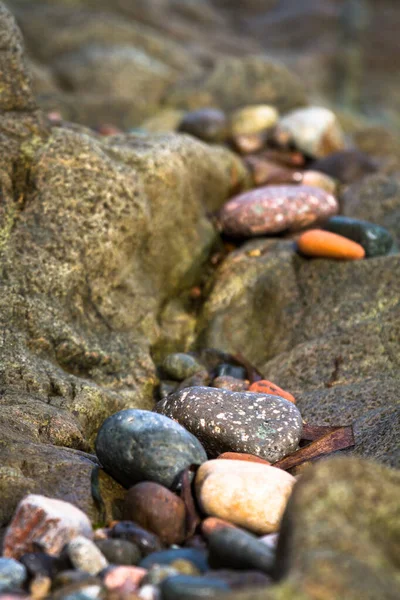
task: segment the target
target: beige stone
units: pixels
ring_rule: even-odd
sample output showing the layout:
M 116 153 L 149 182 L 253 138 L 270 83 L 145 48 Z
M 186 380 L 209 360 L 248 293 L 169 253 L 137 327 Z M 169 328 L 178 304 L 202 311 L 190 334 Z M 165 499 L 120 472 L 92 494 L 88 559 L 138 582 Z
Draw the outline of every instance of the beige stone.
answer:
M 337 188 L 337 182 L 331 177 L 325 174 L 318 171 L 308 170 L 303 173 L 302 184 L 321 188 L 322 189 L 331 194 L 335 195 Z
M 249 135 L 256 134 L 266 129 L 273 127 L 277 122 L 279 117 L 278 112 L 273 106 L 267 105 L 251 105 L 234 111 L 231 116 L 231 132 L 233 136 Z
M 206 514 L 229 521 L 261 535 L 278 531 L 283 513 L 295 482 L 295 478 L 287 472 L 272 466 L 231 460 L 212 460 L 203 464 L 198 470 L 195 482 L 197 498 L 201 508 Z

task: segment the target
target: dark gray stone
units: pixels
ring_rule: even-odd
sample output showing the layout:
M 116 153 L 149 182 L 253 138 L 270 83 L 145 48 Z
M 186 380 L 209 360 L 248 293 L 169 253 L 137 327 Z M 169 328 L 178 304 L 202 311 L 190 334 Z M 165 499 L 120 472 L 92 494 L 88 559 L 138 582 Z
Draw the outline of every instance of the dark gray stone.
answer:
M 21 564 L 13 558 L 0 558 L 0 592 L 10 591 L 23 585 L 27 577 L 27 571 L 24 565 Z
M 162 547 L 160 540 L 156 535 L 146 530 L 135 523 L 128 521 L 119 521 L 111 530 L 111 537 L 121 540 L 126 540 L 137 546 L 143 556 L 159 551 Z
M 139 566 L 143 568 L 148 569 L 154 565 L 169 565 L 177 560 L 186 560 L 193 564 L 200 572 L 204 572 L 208 570 L 209 566 L 206 552 L 193 548 L 176 548 L 153 553 L 148 556 L 139 563 Z
M 157 482 L 171 489 L 177 484 L 180 473 L 191 464 L 201 464 L 207 460 L 207 456 L 201 444 L 196 438 L 177 423 L 171 420 L 152 412 L 133 409 L 127 409 L 118 412 L 105 420 L 98 433 L 96 440 L 96 453 L 105 470 L 124 486 L 129 487 L 136 483 L 144 480 Z
M 343 216 L 331 217 L 322 227 L 326 230 L 341 235 L 361 245 L 365 251 L 366 257 L 371 257 L 387 255 L 392 249 L 394 242 L 393 237 L 387 229 L 379 225 L 370 222 Z
M 223 142 L 227 138 L 228 132 L 228 126 L 226 116 L 221 110 L 209 108 L 205 108 L 189 112 L 185 115 L 180 124 L 178 130 L 181 132 L 190 134 L 206 142 L 213 143 Z
M 273 580 L 266 574 L 258 571 L 248 570 L 241 571 L 230 569 L 214 569 L 206 574 L 221 580 L 228 584 L 232 590 L 245 590 L 251 588 L 263 588 L 267 587 L 273 583 Z
M 166 380 L 162 380 L 160 383 L 159 390 L 158 392 L 161 399 L 166 397 L 171 393 L 172 393 L 176 390 L 178 386 L 178 382 L 174 381 Z
M 312 163 L 312 169 L 326 174 L 338 180 L 342 183 L 352 183 L 360 179 L 366 175 L 373 173 L 377 171 L 377 166 L 374 160 L 366 154 L 357 150 L 343 150 L 345 151 L 336 152 L 329 155 Z
M 161 585 L 162 600 L 187 600 L 214 597 L 225 591 L 226 593 L 231 588 L 223 581 L 214 577 L 204 576 L 206 577 L 198 577 L 186 575 L 178 575 L 164 580 Z
M 227 390 L 205 387 L 197 387 L 175 393 L 156 404 L 155 411 L 168 416 L 178 421 L 202 442 L 209 456 L 213 457 L 228 451 L 251 453 L 270 461 L 274 462 L 296 450 L 302 431 L 302 419 L 299 411 L 294 404 L 277 396 L 247 392 L 231 392 Z
M 203 370 L 187 378 L 180 383 L 176 391 L 180 391 L 180 390 L 192 387 L 201 386 L 207 386 L 210 382 L 210 376 L 207 370 Z
M 167 376 L 173 380 L 182 381 L 187 378 L 204 369 L 204 368 L 194 357 L 189 354 L 183 353 L 174 353 L 168 355 L 163 362 L 162 367 Z
M 137 545 L 127 540 L 119 539 L 108 539 L 106 540 L 99 540 L 95 542 L 97 546 L 108 561 L 110 563 L 117 565 L 137 565 L 142 558 L 141 553 Z
M 275 553 L 255 536 L 238 528 L 226 528 L 215 531 L 208 536 L 209 546 L 209 561 L 212 568 L 229 568 L 241 570 L 252 569 L 272 575 L 275 563 Z
M 247 374 L 245 369 L 242 367 L 224 363 L 220 365 L 217 369 L 216 376 L 228 376 L 233 377 L 240 380 L 244 380 Z

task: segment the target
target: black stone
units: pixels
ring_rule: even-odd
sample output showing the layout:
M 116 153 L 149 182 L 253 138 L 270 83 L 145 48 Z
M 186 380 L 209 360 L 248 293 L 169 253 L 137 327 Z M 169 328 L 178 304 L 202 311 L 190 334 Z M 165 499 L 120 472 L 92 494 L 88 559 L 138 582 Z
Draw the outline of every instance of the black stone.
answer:
M 118 412 L 106 419 L 99 430 L 95 444 L 97 456 L 105 470 L 120 483 L 128 488 L 141 481 L 152 481 L 158 483 L 170 489 L 174 489 L 178 483 L 181 472 L 192 464 L 201 464 L 207 460 L 207 456 L 200 442 L 190 433 L 173 420 L 149 411 L 133 409 L 127 409 Z
M 52 579 L 58 570 L 57 565 L 58 559 L 43 552 L 37 552 L 35 553 L 26 553 L 19 558 L 19 561 L 25 566 L 30 577 L 42 576 L 46 576 Z
M 208 536 L 209 548 L 209 563 L 212 568 L 228 568 L 240 570 L 254 570 L 263 572 L 269 575 L 273 575 L 275 562 L 275 553 L 255 536 L 241 529 L 225 528 L 214 532 Z
M 206 573 L 206 575 L 219 579 L 225 582 L 232 590 L 236 590 L 250 588 L 261 587 L 265 588 L 274 583 L 274 580 L 269 576 L 262 572 L 254 570 L 245 570 L 221 569 L 214 569 Z
M 230 590 L 229 586 L 224 581 L 208 576 L 204 577 L 198 576 L 179 575 L 170 577 L 162 582 L 160 587 L 162 600 L 191 600 L 214 597 Z
M 198 438 L 202 442 L 210 457 L 215 457 L 224 452 L 230 451 L 254 454 L 272 462 L 274 462 L 296 450 L 302 433 L 302 416 L 294 404 L 277 396 L 248 392 L 232 392 L 228 390 L 208 387 L 193 387 L 170 395 L 156 404 L 155 411 L 168 416 L 177 421 Z
M 367 155 L 357 150 L 346 150 L 331 154 L 312 163 L 311 168 L 326 174 L 338 180 L 342 183 L 348 184 L 354 182 L 367 175 L 377 171 L 377 166 L 373 160 Z
M 175 561 L 183 559 L 192 563 L 201 572 L 206 572 L 209 568 L 207 557 L 207 553 L 198 549 L 190 548 L 176 548 L 153 553 L 148 556 L 139 563 L 139 566 L 148 569 L 152 566 L 157 564 L 160 565 L 169 565 Z
M 227 376 L 242 380 L 246 380 L 247 374 L 246 369 L 240 366 L 236 366 L 229 364 L 224 363 L 218 366 L 216 370 L 216 377 Z
M 142 556 L 146 556 L 162 549 L 161 543 L 158 537 L 154 534 L 146 530 L 135 523 L 128 521 L 120 521 L 114 525 L 110 532 L 111 538 L 122 540 L 126 540 L 130 542 L 138 548 Z
M 189 134 L 202 140 L 211 143 L 215 143 L 222 142 L 228 138 L 228 129 L 226 116 L 223 112 L 217 109 L 209 108 L 202 109 L 191 111 L 185 114 L 178 128 L 178 131 Z
M 343 216 L 336 216 L 330 218 L 323 226 L 327 231 L 341 235 L 361 245 L 364 249 L 367 257 L 373 257 L 386 255 L 391 251 L 394 241 L 388 230 L 379 225 L 365 221 Z
M 127 540 L 121 539 L 108 539 L 106 540 L 99 540 L 95 542 L 97 546 L 108 561 L 110 563 L 116 565 L 137 565 L 142 557 L 142 553 L 137 545 Z

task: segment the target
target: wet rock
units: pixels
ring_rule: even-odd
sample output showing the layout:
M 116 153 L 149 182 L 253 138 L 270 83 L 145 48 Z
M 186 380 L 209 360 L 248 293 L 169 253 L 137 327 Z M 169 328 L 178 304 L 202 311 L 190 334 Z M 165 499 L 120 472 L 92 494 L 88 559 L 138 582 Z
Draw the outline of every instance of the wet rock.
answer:
M 204 464 L 197 472 L 195 482 L 197 499 L 201 508 L 206 514 L 230 521 L 237 525 L 242 526 L 258 534 L 264 534 L 278 531 L 281 519 L 296 479 L 286 472 L 273 467 L 251 462 L 223 460 L 212 460 Z
M 249 389 L 249 385 L 248 380 L 244 380 L 233 377 L 229 375 L 222 375 L 215 378 L 212 383 L 212 387 L 223 389 L 236 392 L 246 391 Z
M 94 542 L 82 536 L 78 536 L 68 543 L 68 555 L 74 567 L 91 575 L 97 575 L 102 570 L 108 566 L 108 561 Z
M 252 392 L 274 395 L 281 397 L 293 403 L 296 403 L 295 399 L 292 395 L 273 383 L 267 380 L 260 380 L 255 382 L 250 386 L 249 391 Z
M 339 152 L 335 152 L 317 161 L 312 164 L 312 170 L 324 173 L 330 177 L 338 180 L 342 183 L 348 184 L 352 183 L 365 176 L 375 172 L 377 170 L 377 166 L 374 160 L 366 154 L 357 150 L 344 150 Z
M 32 494 L 27 496 L 19 503 L 14 517 L 6 533 L 3 545 L 3 556 L 18 558 L 24 554 L 33 550 L 37 544 L 50 555 L 58 555 L 63 546 L 78 535 L 82 535 L 88 538 L 93 537 L 92 527 L 89 519 L 81 510 L 66 502 Z
M 146 569 L 150 569 L 154 565 L 172 565 L 175 561 L 183 559 L 193 564 L 202 573 L 209 569 L 206 552 L 193 548 L 180 548 L 178 549 L 171 549 L 153 553 L 142 560 L 139 566 Z
M 326 191 L 326 192 L 334 195 L 337 190 L 337 185 L 336 181 L 327 175 L 325 175 L 315 170 L 308 170 L 303 173 L 301 183 L 307 186 L 318 187 Z
M 103 579 L 104 585 L 109 592 L 114 592 L 122 595 L 135 593 L 139 588 L 140 584 L 147 572 L 145 569 L 134 566 L 115 566 L 108 569 Z
M 104 468 L 121 483 L 127 487 L 144 480 L 153 481 L 170 488 L 176 485 L 178 477 L 183 470 L 192 463 L 200 464 L 207 459 L 206 453 L 198 440 L 177 423 L 163 416 L 151 412 L 132 409 L 127 409 L 113 415 L 106 420 L 99 431 L 96 441 L 96 452 Z
M 0 558 L 0 592 L 11 591 L 21 587 L 27 579 L 27 571 L 24 565 L 21 564 L 13 558 Z
M 95 541 L 96 545 L 109 563 L 118 565 L 129 566 L 136 565 L 141 559 L 141 553 L 137 545 L 127 540 L 119 539 L 107 539 L 105 540 L 101 540 Z
M 338 212 L 338 205 L 336 199 L 330 194 L 319 188 L 306 186 L 266 186 L 242 194 L 233 198 L 226 203 L 219 213 L 219 219 L 222 230 L 229 235 L 249 237 L 253 236 L 278 233 L 285 230 L 296 231 L 332 216 Z
M 204 368 L 192 355 L 181 353 L 175 353 L 167 356 L 163 362 L 162 367 L 167 376 L 172 379 L 178 381 L 182 381 L 191 376 L 204 369 Z
M 121 521 L 113 526 L 110 533 L 111 537 L 114 539 L 126 540 L 138 547 L 143 557 L 154 552 L 161 550 L 161 543 L 158 537 L 144 529 L 135 523 L 128 521 Z
M 252 106 L 247 106 L 233 112 L 230 118 L 230 124 L 231 132 L 234 136 L 249 135 L 256 134 L 274 126 L 278 120 L 278 113 L 275 107 L 268 105 L 256 105 Z
M 209 550 L 209 561 L 212 568 L 226 568 L 242 570 L 252 569 L 263 572 L 269 575 L 273 573 L 275 562 L 275 553 L 255 536 L 238 528 L 227 528 L 215 531 L 208 536 Z
M 324 224 L 323 228 L 328 231 L 344 236 L 359 244 L 364 248 L 366 257 L 382 256 L 387 254 L 391 251 L 394 242 L 393 238 L 387 229 L 373 223 L 343 216 L 336 216 L 331 218 Z
M 214 597 L 218 596 L 223 592 L 229 591 L 229 586 L 223 581 L 211 576 L 196 577 L 185 575 L 179 575 L 174 577 L 170 577 L 161 583 L 161 592 L 163 600 L 187 600 Z
M 344 135 L 337 119 L 333 112 L 327 109 L 319 107 L 309 107 L 298 109 L 285 115 L 280 121 L 278 127 L 279 131 L 288 135 L 298 149 L 306 155 L 312 157 L 321 158 L 344 148 Z
M 206 108 L 186 113 L 179 125 L 178 130 L 180 132 L 190 134 L 208 143 L 221 143 L 228 137 L 228 123 L 225 115 L 221 110 L 210 108 Z
M 297 241 L 299 251 L 305 256 L 320 258 L 329 258 L 347 260 L 358 260 L 365 257 L 365 251 L 362 246 L 341 235 L 318 229 L 313 229 L 301 234 Z
M 248 392 L 232 392 L 215 388 L 199 387 L 177 392 L 156 404 L 155 411 L 176 420 L 201 441 L 211 457 L 227 451 L 243 452 L 257 455 L 271 462 L 274 462 L 296 450 L 302 432 L 302 420 L 298 409 L 291 403 L 284 399 L 275 396 L 255 394 Z
M 158 484 L 151 482 L 143 482 L 135 485 L 129 490 L 124 503 L 124 518 L 128 520 L 135 520 L 135 522 L 157 535 L 161 541 L 167 545 L 179 544 L 184 540 L 186 532 L 185 524 L 186 514 L 185 504 L 181 499 L 166 488 Z

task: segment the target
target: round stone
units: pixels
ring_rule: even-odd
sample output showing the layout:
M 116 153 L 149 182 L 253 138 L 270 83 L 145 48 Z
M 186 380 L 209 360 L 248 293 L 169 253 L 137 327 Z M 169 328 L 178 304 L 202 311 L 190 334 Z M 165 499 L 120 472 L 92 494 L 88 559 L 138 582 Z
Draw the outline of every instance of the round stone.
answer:
M 12 558 L 0 558 L 0 591 L 9 591 L 22 586 L 25 581 L 27 577 L 27 571 L 24 565 L 20 564 L 19 562 Z
M 142 557 L 141 553 L 138 546 L 129 541 L 121 539 L 109 539 L 105 540 L 100 540 L 95 542 L 97 547 L 98 547 L 109 563 L 116 565 L 132 566 L 138 564 Z
M 231 132 L 233 136 L 248 135 L 256 134 L 266 129 L 273 127 L 278 122 L 278 111 L 273 106 L 267 105 L 250 105 L 233 112 L 230 119 L 231 125 Z
M 162 582 L 161 587 L 162 596 L 163 600 L 193 600 L 213 597 L 218 595 L 222 592 L 226 592 L 230 590 L 228 584 L 221 580 L 210 576 L 205 576 L 197 577 L 186 575 L 176 575 L 178 576 L 168 578 Z
M 323 228 L 328 231 L 345 237 L 355 242 L 363 247 L 365 251 L 365 256 L 370 258 L 389 254 L 393 246 L 394 241 L 392 236 L 387 229 L 379 225 L 369 222 L 344 216 L 336 216 L 331 218 L 324 224 Z
M 182 381 L 191 376 L 204 369 L 204 366 L 199 363 L 193 356 L 185 353 L 174 353 L 168 355 L 163 362 L 162 367 L 166 375 L 173 380 Z
M 142 560 L 139 566 L 146 569 L 150 569 L 154 565 L 167 565 L 171 566 L 179 560 L 184 560 L 191 563 L 202 573 L 206 571 L 209 567 L 206 552 L 193 548 L 174 548 L 171 549 L 153 553 Z
M 200 508 L 207 514 L 233 523 L 261 535 L 278 531 L 281 519 L 296 480 L 292 475 L 278 468 L 271 466 L 249 462 L 225 460 L 211 460 L 201 466 L 197 472 L 195 482 L 196 495 Z
M 235 236 L 248 237 L 278 233 L 286 230 L 297 231 L 305 227 L 324 220 L 338 212 L 338 203 L 333 195 L 320 188 L 302 185 L 279 185 L 262 187 L 241 194 L 228 201 L 222 208 L 219 214 L 219 222 L 224 233 Z
M 82 536 L 78 536 L 68 543 L 68 554 L 72 564 L 75 568 L 90 574 L 94 576 L 108 566 L 108 562 L 105 557 L 95 543 L 88 539 Z
M 143 556 L 159 551 L 162 547 L 159 538 L 155 535 L 144 529 L 135 523 L 128 521 L 120 521 L 114 525 L 110 532 L 111 538 L 123 540 L 126 540 L 137 546 Z
M 177 496 L 165 487 L 153 482 L 141 482 L 130 488 L 124 502 L 123 512 L 124 518 L 134 520 L 146 529 L 154 533 L 159 537 L 161 541 L 167 545 L 178 544 L 182 543 L 185 538 L 186 530 L 185 526 L 186 512 L 186 508 L 184 502 Z
M 223 142 L 227 138 L 228 132 L 228 123 L 225 115 L 221 110 L 212 108 L 203 108 L 186 113 L 179 125 L 178 132 L 187 133 L 206 142 L 213 143 Z
M 193 464 L 201 464 L 208 458 L 201 444 L 195 437 L 176 422 L 166 417 L 149 411 L 133 409 L 126 409 L 115 414 L 106 419 L 98 433 L 95 446 L 97 455 L 105 470 L 120 483 L 127 488 L 141 481 L 154 481 L 170 489 L 175 487 L 179 482 L 179 477 L 183 470 Z
M 277 396 L 247 392 L 237 392 L 207 387 L 197 387 L 177 392 L 156 404 L 155 410 L 177 421 L 201 440 L 210 457 L 215 457 L 224 452 L 239 452 L 253 454 L 273 463 L 296 450 L 302 434 L 302 420 L 300 412 L 294 404 Z
M 229 568 L 241 570 L 254 569 L 271 575 L 274 568 L 275 558 L 275 554 L 267 545 L 260 542 L 257 537 L 239 528 L 225 528 L 213 532 L 208 536 L 209 550 L 209 561 L 212 568 Z
M 322 189 L 331 194 L 335 194 L 337 190 L 337 185 L 336 181 L 327 175 L 317 171 L 312 170 L 308 170 L 303 173 L 302 178 L 302 185 L 317 187 Z

